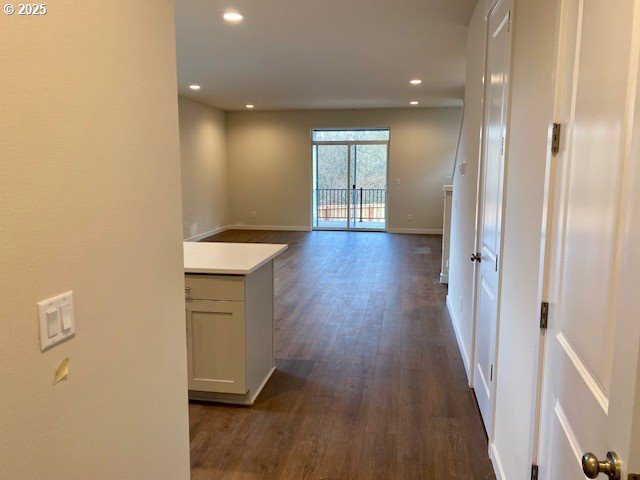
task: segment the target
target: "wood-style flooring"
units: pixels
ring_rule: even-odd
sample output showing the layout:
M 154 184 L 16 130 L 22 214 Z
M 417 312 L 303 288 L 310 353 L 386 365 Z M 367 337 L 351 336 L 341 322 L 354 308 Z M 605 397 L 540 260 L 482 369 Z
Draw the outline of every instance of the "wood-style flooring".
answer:
M 276 314 L 275 325 L 276 371 L 253 407 L 190 403 L 190 423 L 192 479 L 495 479 L 487 453 L 487 441 L 471 389 L 467 385 L 463 364 L 445 306 L 446 287 L 438 283 L 442 239 L 438 236 L 353 232 L 283 232 L 227 231 L 205 241 L 287 243 L 290 247 L 275 263 Z

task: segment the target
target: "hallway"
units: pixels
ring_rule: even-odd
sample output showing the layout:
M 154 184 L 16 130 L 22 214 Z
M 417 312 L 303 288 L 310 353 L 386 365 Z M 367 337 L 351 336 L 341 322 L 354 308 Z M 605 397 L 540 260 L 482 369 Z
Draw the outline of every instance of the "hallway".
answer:
M 191 462 L 193 479 L 494 479 L 484 431 L 465 372 L 445 305 L 446 287 L 438 283 L 441 248 L 440 236 L 408 235 L 356 232 L 266 232 L 234 230 L 211 237 L 207 241 L 289 243 L 289 249 L 276 262 L 276 308 L 275 317 L 277 370 L 252 408 L 200 403 L 190 403 Z

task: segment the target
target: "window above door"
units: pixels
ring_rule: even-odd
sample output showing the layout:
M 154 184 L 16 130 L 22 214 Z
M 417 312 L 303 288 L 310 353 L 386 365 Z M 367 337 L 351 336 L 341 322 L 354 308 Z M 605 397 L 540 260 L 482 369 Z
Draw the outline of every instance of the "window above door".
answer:
M 312 133 L 312 140 L 315 142 L 342 142 L 365 141 L 389 141 L 389 129 L 315 129 Z

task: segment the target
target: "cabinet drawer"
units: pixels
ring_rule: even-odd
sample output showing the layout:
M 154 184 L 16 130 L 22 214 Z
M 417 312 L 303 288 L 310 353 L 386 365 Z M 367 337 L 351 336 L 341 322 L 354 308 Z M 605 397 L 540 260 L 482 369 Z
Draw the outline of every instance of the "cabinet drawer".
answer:
M 189 300 L 207 300 L 230 301 L 244 301 L 244 278 L 240 276 L 193 275 L 185 275 L 185 297 Z

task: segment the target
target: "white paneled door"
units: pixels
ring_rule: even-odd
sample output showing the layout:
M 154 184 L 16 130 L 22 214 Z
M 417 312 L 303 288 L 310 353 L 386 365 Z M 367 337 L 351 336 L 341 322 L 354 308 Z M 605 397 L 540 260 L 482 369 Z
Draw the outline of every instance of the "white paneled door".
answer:
M 473 384 L 478 403 L 487 432 L 491 434 L 493 402 L 493 383 L 495 376 L 495 350 L 499 292 L 499 279 L 504 170 L 505 164 L 505 145 L 509 87 L 509 75 L 511 48 L 511 3 L 506 0 L 499 0 L 488 16 L 488 28 L 485 85 L 485 103 L 483 140 L 483 155 L 479 203 L 478 252 L 471 257 L 477 262 L 475 299 L 476 331 Z
M 609 470 L 609 478 L 626 478 L 628 471 L 640 335 L 640 164 L 638 109 L 637 105 L 639 0 L 561 0 L 556 107 L 556 121 L 562 124 L 560 152 L 552 161 L 554 166 L 553 202 L 548 296 L 550 305 L 549 327 L 546 334 L 539 459 L 540 477 L 547 480 L 595 478 L 599 471 Z M 609 451 L 618 454 L 622 465 L 620 477 L 606 458 Z M 592 454 L 583 473 L 582 457 L 587 452 Z M 606 471 L 599 478 L 607 478 Z

